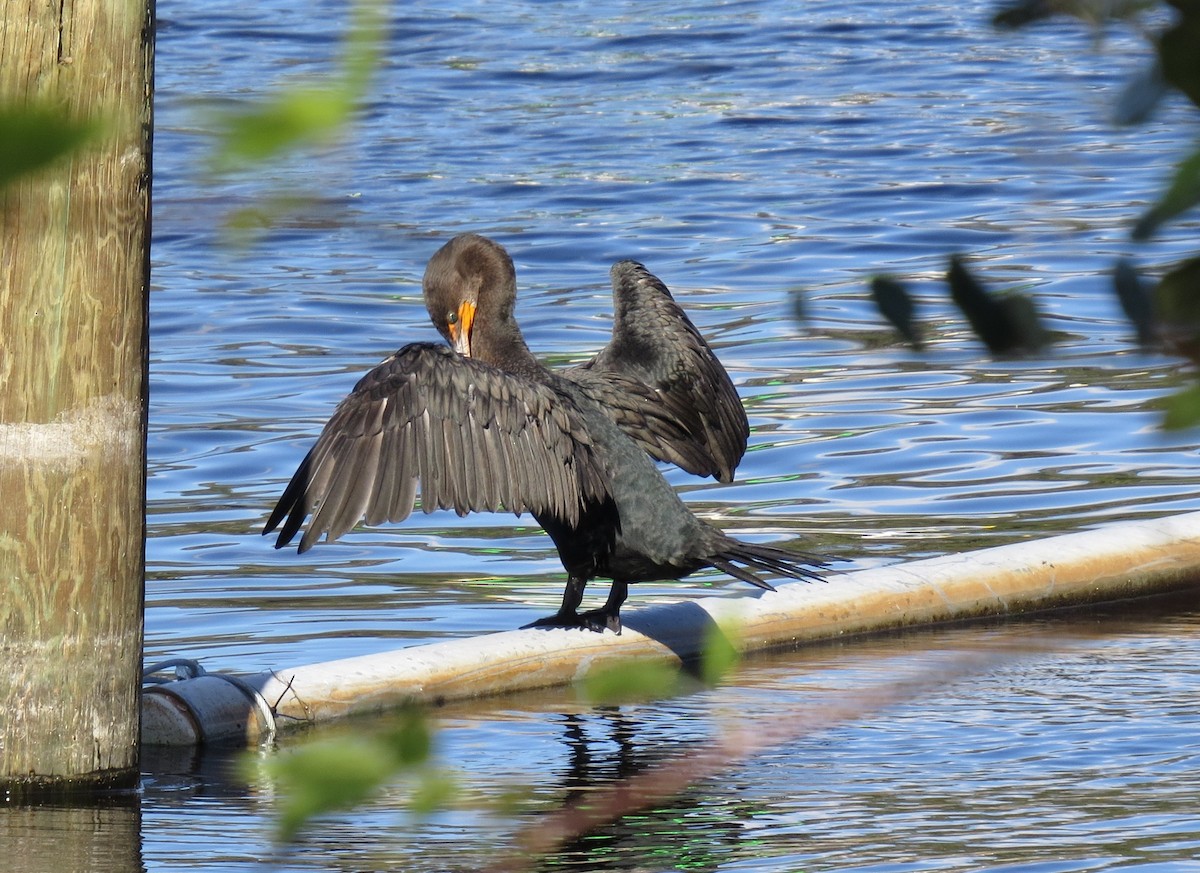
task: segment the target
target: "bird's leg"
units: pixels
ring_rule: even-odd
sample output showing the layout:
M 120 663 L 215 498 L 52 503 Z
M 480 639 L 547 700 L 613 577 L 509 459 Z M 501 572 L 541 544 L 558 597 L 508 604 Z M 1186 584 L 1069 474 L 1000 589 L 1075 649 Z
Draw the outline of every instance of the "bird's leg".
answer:
M 582 600 L 586 583 L 586 577 L 569 573 L 563 596 L 562 605 L 556 614 L 533 622 L 523 627 L 578 627 L 582 626 L 577 610 Z
M 587 578 L 570 573 L 564 590 L 562 603 L 558 615 L 564 618 L 574 619 L 577 615 L 577 610 L 582 600 Z
M 562 605 L 555 615 L 535 621 L 524 627 L 579 627 L 600 633 L 607 629 L 620 636 L 622 628 L 619 612 L 628 595 L 628 583 L 614 580 L 607 601 L 602 608 L 581 613 L 577 611 L 582 599 L 586 581 L 586 577 L 569 574 Z
M 606 628 L 613 631 L 616 635 L 621 635 L 622 627 L 619 612 L 628 595 L 628 582 L 614 580 L 607 601 L 602 608 L 581 613 L 576 617 L 579 625 L 596 632 L 603 632 Z

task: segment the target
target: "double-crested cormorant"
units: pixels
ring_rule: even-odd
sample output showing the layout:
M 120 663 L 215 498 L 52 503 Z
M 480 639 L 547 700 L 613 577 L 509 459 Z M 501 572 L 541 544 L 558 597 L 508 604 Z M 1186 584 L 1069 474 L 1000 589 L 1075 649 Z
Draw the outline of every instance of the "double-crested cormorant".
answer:
M 622 260 L 611 269 L 616 313 L 611 342 L 585 365 L 556 372 L 546 369 L 530 352 L 514 318 L 516 279 L 512 260 L 501 246 L 482 236 L 464 233 L 448 242 L 430 259 L 422 286 L 432 323 L 450 344 L 410 343 L 367 373 L 337 408 L 288 485 L 265 526 L 264 535 L 282 524 L 275 547 L 288 545 L 312 513 L 298 549 L 304 553 L 324 534 L 328 542 L 337 539 L 364 517 L 369 524 L 406 519 L 419 491 L 422 510 L 530 512 L 553 540 L 569 576 L 560 611 L 535 624 L 621 630 L 619 612 L 632 582 L 680 578 L 708 566 L 765 589 L 773 587 L 741 565 L 798 579 L 821 578 L 804 564 L 824 566 L 817 558 L 768 546 L 741 542 L 696 517 L 677 496 L 650 458 L 671 462 L 692 473 L 729 482 L 745 450 L 749 428 L 743 408 L 726 371 L 663 284 L 639 263 Z M 578 613 L 586 582 L 598 576 L 614 580 L 608 600 L 601 609 Z

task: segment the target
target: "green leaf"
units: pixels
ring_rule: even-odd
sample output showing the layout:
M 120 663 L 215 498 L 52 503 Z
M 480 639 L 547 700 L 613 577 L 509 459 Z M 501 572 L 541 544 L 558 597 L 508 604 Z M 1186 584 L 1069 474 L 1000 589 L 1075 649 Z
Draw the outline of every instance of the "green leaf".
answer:
M 424 771 L 408 793 L 408 808 L 414 815 L 423 816 L 448 807 L 459 795 L 459 786 L 451 774 L 444 771 L 431 769 Z
M 1192 427 L 1200 423 L 1200 384 L 1196 384 L 1168 397 L 1165 404 L 1165 414 L 1163 422 L 1163 427 L 1168 430 Z
M 741 657 L 737 642 L 737 635 L 735 631 L 714 624 L 707 632 L 700 662 L 700 677 L 706 684 L 714 685 L 736 666 Z
M 269 763 L 268 772 L 277 780 L 285 795 L 279 807 L 278 834 L 282 841 L 291 841 L 312 817 L 327 812 L 349 808 L 369 797 L 393 774 L 387 745 L 371 738 L 354 737 L 314 742 L 287 753 Z
M 342 77 L 346 88 L 356 102 L 365 96 L 371 79 L 380 62 L 385 44 L 389 5 L 387 0 L 359 0 L 352 11 L 351 24 L 346 37 L 342 62 Z
M 706 633 L 702 649 L 692 671 L 683 675 L 675 664 L 663 661 L 641 661 L 603 666 L 589 672 L 578 686 L 584 699 L 595 705 L 609 705 L 658 699 L 696 688 L 696 677 L 708 685 L 716 684 L 739 662 L 740 656 L 736 631 L 713 624 Z
M 266 763 L 267 774 L 278 783 L 284 797 L 279 807 L 278 836 L 281 841 L 292 841 L 304 826 L 316 815 L 350 808 L 364 801 L 402 772 L 415 772 L 419 778 L 409 803 L 415 812 L 424 813 L 443 806 L 457 789 L 450 777 L 427 768 L 432 746 L 432 730 L 423 712 L 409 707 L 398 714 L 398 722 L 392 729 L 376 734 L 359 734 L 315 741 L 284 753 Z
M 47 105 L 0 106 L 0 189 L 18 178 L 41 169 L 93 142 L 104 129 L 98 122 L 74 118 L 61 108 Z
M 216 171 L 226 171 L 238 166 L 275 157 L 297 146 L 327 141 L 337 132 L 352 110 L 353 103 L 345 89 L 298 88 L 280 93 L 269 100 L 247 109 L 226 114 L 215 122 L 220 132 L 220 146 L 212 159 Z
M 383 741 L 387 743 L 396 763 L 401 766 L 413 766 L 425 763 L 429 759 L 432 748 L 432 734 L 428 721 L 420 710 L 409 707 L 399 713 L 399 724 L 383 736 Z
M 338 72 L 320 85 L 292 85 L 249 107 L 219 116 L 215 124 L 218 131 L 218 144 L 211 162 L 212 168 L 219 173 L 257 162 L 273 159 L 291 150 L 327 142 L 345 126 L 366 95 L 372 77 L 379 64 L 385 46 L 388 4 L 381 0 L 357 0 L 351 11 L 351 21 L 344 36 Z
M 679 684 L 679 670 L 672 665 L 661 661 L 643 661 L 604 667 L 589 672 L 584 678 L 580 687 L 585 699 L 594 704 L 608 705 L 626 702 L 649 700 L 669 696 L 677 691 Z
M 1158 54 L 1165 78 L 1188 97 L 1195 105 L 1200 106 L 1200 32 L 1200 6 L 1194 3 L 1175 3 L 1181 18 L 1173 26 L 1163 32 L 1158 41 Z
M 1194 336 L 1200 335 L 1200 258 L 1191 258 L 1179 264 L 1161 278 L 1154 292 L 1154 307 L 1158 320 L 1173 333 L 1188 333 Z
M 1174 176 L 1168 189 L 1156 204 L 1141 217 L 1133 230 L 1132 237 L 1136 240 L 1144 240 L 1151 236 L 1162 223 L 1185 211 L 1200 202 L 1200 151 L 1197 151 L 1184 160 L 1176 169 Z

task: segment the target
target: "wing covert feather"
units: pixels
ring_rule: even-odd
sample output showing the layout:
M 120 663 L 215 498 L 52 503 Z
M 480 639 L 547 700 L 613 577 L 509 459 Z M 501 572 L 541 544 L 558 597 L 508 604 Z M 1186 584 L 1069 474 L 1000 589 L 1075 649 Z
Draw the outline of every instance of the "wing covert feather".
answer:
M 591 361 L 563 373 L 606 409 L 620 428 L 655 458 L 673 463 L 694 474 L 729 482 L 746 449 L 749 426 L 742 403 L 724 367 L 662 281 L 638 262 L 627 260 L 616 263 L 611 270 L 614 301 L 613 339 Z
M 547 385 L 509 374 L 435 344 L 420 343 L 406 346 L 367 373 L 339 404 L 281 496 L 264 529 L 265 534 L 281 526 L 276 547 L 287 545 L 311 515 L 298 549 L 304 553 L 322 537 L 334 541 L 365 517 L 369 523 L 404 521 L 414 508 L 418 485 L 422 510 L 452 509 L 461 515 L 474 511 L 544 512 L 574 526 L 587 506 L 612 500 L 607 488 L 608 473 L 589 436 L 573 399 Z

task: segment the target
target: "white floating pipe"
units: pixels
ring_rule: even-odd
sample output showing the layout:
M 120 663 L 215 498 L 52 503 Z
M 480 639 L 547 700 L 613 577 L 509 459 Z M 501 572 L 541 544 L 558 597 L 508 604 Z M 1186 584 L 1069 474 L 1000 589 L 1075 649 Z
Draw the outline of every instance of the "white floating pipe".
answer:
M 190 745 L 208 742 L 259 742 L 279 731 L 357 714 L 379 712 L 410 702 L 435 703 L 572 683 L 598 666 L 641 658 L 681 663 L 698 655 L 713 624 L 736 628 L 735 643 L 747 652 L 888 629 L 989 616 L 1010 615 L 1200 587 L 1200 512 L 1193 512 L 890 566 L 830 576 L 827 583 L 789 583 L 757 596 L 714 598 L 632 610 L 623 615 L 625 631 L 621 636 L 564 629 L 516 630 L 244 676 L 214 674 L 148 687 L 143 697 L 143 743 L 159 745 Z

